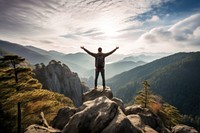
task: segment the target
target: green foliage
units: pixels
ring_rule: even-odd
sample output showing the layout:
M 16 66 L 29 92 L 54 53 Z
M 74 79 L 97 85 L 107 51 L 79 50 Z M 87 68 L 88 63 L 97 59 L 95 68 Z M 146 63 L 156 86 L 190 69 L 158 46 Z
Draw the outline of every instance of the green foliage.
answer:
M 143 82 L 144 88 L 140 91 L 138 92 L 138 96 L 137 94 L 134 101 L 136 103 L 134 104 L 139 104 L 146 108 L 148 105 L 148 108 L 150 104 L 153 99 L 152 98 L 152 93 L 149 88 L 150 86 L 148 82 L 146 81 Z
M 180 123 L 182 118 L 182 117 L 179 112 L 177 108 L 167 103 L 165 103 L 161 106 L 163 107 L 158 111 L 158 114 L 166 126 L 167 125 L 169 127 L 175 126 L 176 125 Z
M 138 104 L 143 106 L 142 107 L 148 108 L 158 115 L 167 127 L 171 127 L 180 123 L 182 117 L 181 116 L 177 108 L 167 103 L 163 102 L 162 98 L 161 97 L 154 94 L 153 93 L 149 88 L 150 86 L 148 82 L 146 81 L 144 81 L 143 84 L 144 88 L 138 92 L 134 99 L 134 104 Z
M 54 118 L 57 113 L 57 111 L 61 108 L 65 106 L 74 106 L 72 101 L 68 98 L 61 94 L 56 93 L 46 90 L 42 89 L 41 90 L 42 86 L 37 80 L 33 78 L 34 75 L 29 67 L 25 67 L 21 66 L 16 68 L 16 70 L 18 74 L 18 84 L 16 84 L 15 79 L 15 74 L 13 68 L 4 66 L 3 65 L 0 69 L 0 92 L 1 90 L 0 97 L 0 121 L 4 123 L 2 124 L 1 122 L 1 131 L 6 132 L 16 132 L 17 128 L 17 103 L 19 102 L 21 103 L 22 119 L 22 127 L 23 131 L 28 125 L 36 123 L 37 124 L 41 124 L 40 114 L 42 110 L 43 111 L 48 122 L 49 122 Z M 20 89 L 18 90 L 20 91 L 16 91 L 16 88 Z
M 182 114 L 200 116 L 200 92 L 199 90 L 200 86 L 199 82 L 200 76 L 200 52 L 194 52 L 190 53 L 179 53 L 160 59 L 154 61 L 145 65 L 138 67 L 126 72 L 120 74 L 107 81 L 108 85 L 112 87 L 112 91 L 115 96 L 121 98 L 126 104 L 132 101 L 134 96 L 137 94 L 138 88 L 141 88 L 141 81 L 148 80 L 151 84 L 151 90 L 157 94 L 163 97 L 164 100 L 178 108 Z

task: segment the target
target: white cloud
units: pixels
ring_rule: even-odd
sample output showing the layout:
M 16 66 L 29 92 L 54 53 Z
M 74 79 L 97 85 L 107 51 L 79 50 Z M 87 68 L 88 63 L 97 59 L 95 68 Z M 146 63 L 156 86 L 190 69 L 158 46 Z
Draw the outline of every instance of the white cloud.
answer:
M 139 44 L 147 46 L 145 47 L 150 49 L 148 50 L 160 51 L 158 50 L 180 51 L 189 51 L 193 50 L 195 51 L 199 49 L 200 47 L 200 14 L 196 14 L 194 15 L 193 15 L 180 21 L 173 25 L 169 28 L 164 27 L 154 28 L 148 32 L 144 33 L 139 39 L 138 42 Z
M 109 0 L 103 0 L 57 0 L 59 1 L 51 0 L 46 1 L 42 0 L 12 0 L 4 1 L 0 0 L 0 19 L 0 26 L 1 30 L 0 35 L 1 39 L 5 38 L 17 42 L 26 44 L 25 42 L 41 48 L 52 49 L 66 52 L 80 51 L 79 45 L 84 45 L 92 48 L 96 48 L 100 45 L 110 48 L 119 45 L 122 47 L 121 53 L 130 48 L 129 46 L 134 42 L 134 47 L 142 49 L 148 44 L 147 48 L 151 47 L 152 44 L 160 43 L 165 44 L 163 43 L 175 42 L 184 43 L 183 39 L 189 40 L 194 43 L 198 43 L 199 33 L 199 28 L 194 26 L 190 26 L 191 17 L 174 25 L 169 29 L 161 27 L 152 29 L 151 31 L 144 33 L 146 29 L 142 29 L 143 24 L 134 18 L 141 14 L 150 11 L 153 6 L 159 6 L 163 3 L 174 0 L 117 0 L 113 1 Z M 147 21 L 151 23 L 157 22 L 162 19 L 155 15 Z M 141 46 L 135 46 L 137 45 L 134 41 L 142 34 L 143 34 L 140 39 Z M 195 19 L 195 17 L 191 20 L 198 25 L 200 21 Z M 184 29 L 184 25 L 189 25 L 190 28 Z M 53 43 L 44 43 L 49 41 Z
M 149 19 L 147 19 L 147 22 L 156 22 L 160 20 L 159 16 L 154 15 Z
M 133 17 L 150 10 L 152 5 L 158 5 L 169 0 L 162 1 L 160 0 L 124 0 L 125 1 L 118 0 L 112 1 L 94 0 L 84 0 L 86 1 L 78 0 L 69 1 L 67 0 L 60 0 L 55 2 L 54 0 L 42 1 L 44 0 L 28 0 L 30 1 L 22 0 L 11 0 L 7 1 L 1 1 L 0 11 L 1 13 L 0 17 L 5 18 L 1 20 L 0 27 L 4 29 L 4 31 L 12 33 L 12 34 L 17 33 L 22 36 L 27 35 L 52 35 L 75 34 L 82 32 L 87 31 L 91 29 L 96 29 L 103 32 L 112 33 L 129 27 L 138 23 L 133 21 L 129 22 L 125 22 L 130 16 Z M 157 19 L 157 17 L 153 17 L 152 21 Z M 107 27 L 106 29 L 106 24 L 110 28 L 109 32 Z

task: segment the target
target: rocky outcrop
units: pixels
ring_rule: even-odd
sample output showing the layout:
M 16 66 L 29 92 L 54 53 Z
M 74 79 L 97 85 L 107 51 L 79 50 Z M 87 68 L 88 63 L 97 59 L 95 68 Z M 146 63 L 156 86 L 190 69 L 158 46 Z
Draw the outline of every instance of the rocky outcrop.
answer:
M 111 99 L 111 100 L 117 103 L 120 108 L 123 112 L 124 114 L 125 112 L 125 108 L 122 100 L 118 98 L 114 97 Z
M 75 108 L 67 107 L 63 107 L 65 108 L 62 108 L 59 110 L 57 115 L 51 123 L 52 127 L 58 129 L 62 130 L 66 124 L 67 124 L 70 119 L 70 117 L 74 115 L 75 114 L 77 109 Z
M 84 85 L 81 82 L 79 78 L 77 73 L 72 72 L 67 65 L 63 64 L 61 66 L 61 62 L 57 62 L 53 60 L 46 66 L 43 64 L 37 64 L 35 69 L 33 71 L 36 75 L 35 77 L 42 83 L 43 87 L 43 88 L 56 92 L 63 94 L 68 97 L 73 101 L 75 105 L 79 107 L 82 103 L 82 93 L 88 90 L 88 88 Z
M 66 107 L 59 110 L 57 115 L 52 122 L 53 128 L 57 128 L 61 130 L 62 133 L 172 133 L 171 131 L 166 128 L 160 118 L 150 110 L 146 108 L 142 108 L 141 106 L 134 106 L 134 105 L 124 108 L 122 100 L 113 97 L 111 90 L 112 89 L 108 87 L 104 90 L 100 87 L 95 90 L 92 90 L 83 94 L 83 99 L 84 103 L 78 108 L 72 108 Z M 181 128 L 173 128 L 173 133 L 181 133 L 177 130 Z M 185 130 L 189 133 L 194 130 Z M 185 131 L 184 127 L 181 131 Z
M 167 133 L 168 131 L 164 126 L 164 125 L 161 119 L 155 114 L 150 110 L 146 108 L 142 108 L 141 106 L 137 105 L 131 105 L 133 106 L 129 106 L 125 108 L 125 113 L 132 122 L 133 120 L 133 124 L 136 120 L 139 126 L 140 127 L 144 128 L 144 125 L 147 125 L 158 132 L 165 132 Z M 134 118 L 132 115 L 134 114 Z M 141 122 L 143 123 L 138 123 Z M 129 116 L 130 114 L 131 116 Z
M 127 117 L 131 122 L 134 126 L 139 128 L 142 129 L 146 126 L 145 125 L 141 119 L 142 118 L 138 115 L 132 114 L 133 115 L 128 115 Z
M 123 112 L 119 109 L 116 116 L 115 117 L 112 121 L 101 133 L 142 133 L 142 130 L 138 128 L 133 125 L 132 124 L 130 121 Z
M 113 133 L 118 133 L 122 132 L 131 133 L 135 132 L 136 133 L 140 133 L 141 131 L 133 126 L 129 120 L 121 110 L 116 102 L 112 101 L 104 95 L 93 100 L 87 101 L 78 109 L 76 114 L 73 116 L 71 118 L 67 125 L 64 128 L 63 133 Z
M 64 119 L 66 119 L 65 123 L 67 123 L 61 132 L 66 133 L 86 133 L 84 132 L 91 133 L 122 133 L 120 132 L 129 133 L 155 133 L 159 132 L 157 128 L 159 127 L 157 117 L 149 110 L 144 108 L 131 106 L 125 109 L 124 106 L 122 99 L 114 98 L 111 91 L 111 88 L 107 87 L 104 89 L 101 87 L 96 88 L 98 89 L 94 89 L 90 91 L 83 94 L 83 105 L 77 109 L 75 114 L 70 117 L 66 118 Z M 55 124 L 55 118 L 56 120 L 57 121 L 63 121 L 63 119 L 64 115 L 60 115 L 63 110 L 62 108 L 58 113 L 58 115 L 56 116 L 63 116 L 63 117 L 55 117 L 54 122 Z M 62 122 L 62 124 L 56 126 L 60 128 L 61 130 L 65 122 Z M 66 109 L 66 116 L 71 116 L 69 115 L 68 114 L 68 110 L 70 109 Z
M 73 116 L 69 122 L 65 127 L 63 131 L 65 133 L 78 133 L 82 132 L 85 133 L 96 132 L 100 132 L 113 120 L 117 113 L 118 109 L 118 107 L 116 103 L 108 99 L 108 98 L 104 96 L 102 97 L 97 98 L 94 100 L 85 102 L 78 110 L 78 113 L 77 113 Z
M 176 125 L 176 126 L 172 128 L 172 133 L 197 133 L 199 132 L 192 127 L 185 125 Z
M 101 87 L 99 87 L 96 89 L 92 89 L 92 90 L 85 93 L 84 92 L 83 98 L 83 102 L 90 101 L 88 100 L 93 100 L 97 98 L 102 96 L 106 96 L 107 98 L 112 99 L 113 97 L 113 95 L 111 91 L 111 88 L 107 87 L 104 89 L 103 89 L 102 85 Z

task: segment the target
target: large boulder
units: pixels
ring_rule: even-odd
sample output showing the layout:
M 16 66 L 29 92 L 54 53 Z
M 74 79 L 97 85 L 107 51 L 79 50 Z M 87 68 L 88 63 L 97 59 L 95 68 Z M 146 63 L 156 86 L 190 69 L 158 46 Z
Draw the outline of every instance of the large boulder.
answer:
M 103 89 L 103 86 L 99 86 L 99 87 L 96 88 L 98 89 L 93 89 L 83 94 L 83 102 L 90 101 L 88 100 L 93 100 L 99 97 L 104 96 L 105 96 L 111 100 L 117 103 L 120 108 L 123 112 L 124 114 L 125 112 L 125 108 L 122 100 L 118 98 L 114 97 L 113 96 L 112 92 L 110 87 L 105 87 L 107 88 Z
M 68 122 L 71 116 L 73 116 L 76 112 L 77 109 L 75 108 L 67 107 L 63 107 L 65 108 L 61 108 L 58 112 L 57 116 L 55 117 L 51 123 L 53 128 L 56 128 L 62 130 L 64 127 Z
M 134 126 L 139 128 L 144 129 L 145 125 L 141 119 L 141 117 L 140 116 L 136 114 L 131 114 L 133 115 L 128 115 L 127 117 L 131 122 L 133 126 L 134 124 Z
M 142 121 L 145 125 L 148 125 L 155 130 L 159 132 L 161 132 L 165 131 L 165 128 L 161 119 L 155 114 L 150 110 L 146 108 L 144 108 L 140 106 L 136 105 L 131 105 L 133 106 L 129 106 L 125 108 L 125 113 L 126 115 L 135 114 L 139 115 Z
M 172 133 L 197 133 L 199 132 L 192 127 L 185 125 L 176 125 L 176 126 L 172 128 Z
M 73 115 L 63 130 L 63 133 L 113 133 L 118 133 L 122 132 L 131 133 L 141 133 L 143 132 L 139 129 L 135 127 L 131 123 L 124 113 L 122 112 L 117 103 L 104 96 L 96 98 L 96 99 L 85 102 L 77 111 L 77 113 Z
M 125 108 L 122 100 L 118 98 L 114 97 L 111 99 L 111 100 L 117 103 L 120 108 L 123 112 L 124 114 L 125 112 Z
M 138 128 L 133 126 L 132 124 L 126 116 L 121 110 L 118 110 L 117 114 L 110 124 L 100 133 L 143 133 L 143 131 L 142 130 Z
M 97 98 L 102 96 L 106 96 L 107 98 L 112 99 L 113 97 L 113 95 L 110 87 L 106 87 L 104 90 L 102 86 L 100 87 L 96 88 L 98 89 L 93 89 L 83 94 L 83 100 L 82 101 L 84 102 L 96 99 Z
M 148 114 L 152 112 L 149 110 L 149 109 L 141 107 L 140 105 L 130 105 L 132 106 L 127 106 L 125 109 L 125 113 L 126 115 L 135 114 L 143 113 Z
M 118 111 L 118 105 L 114 102 L 108 99 L 108 98 L 104 96 L 102 97 L 97 98 L 94 100 L 88 101 L 83 104 L 77 111 L 77 113 L 73 116 L 71 118 L 67 125 L 64 127 L 63 132 L 64 133 L 96 133 L 100 132 L 113 120 L 116 115 Z

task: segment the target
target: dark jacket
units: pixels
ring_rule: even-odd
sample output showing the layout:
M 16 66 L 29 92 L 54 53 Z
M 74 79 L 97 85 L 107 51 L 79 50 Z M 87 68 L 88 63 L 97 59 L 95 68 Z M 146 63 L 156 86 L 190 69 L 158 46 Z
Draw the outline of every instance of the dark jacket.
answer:
M 95 67 L 98 68 L 100 67 L 98 66 L 99 64 L 98 63 L 98 59 L 101 55 L 103 59 L 103 60 L 102 64 L 103 62 L 102 67 L 99 68 L 103 68 L 104 68 L 105 64 L 105 57 L 109 56 L 110 55 L 116 51 L 118 49 L 115 49 L 107 53 L 103 53 L 101 52 L 95 53 L 91 52 L 88 50 L 84 48 L 85 51 L 92 56 L 95 57 Z

